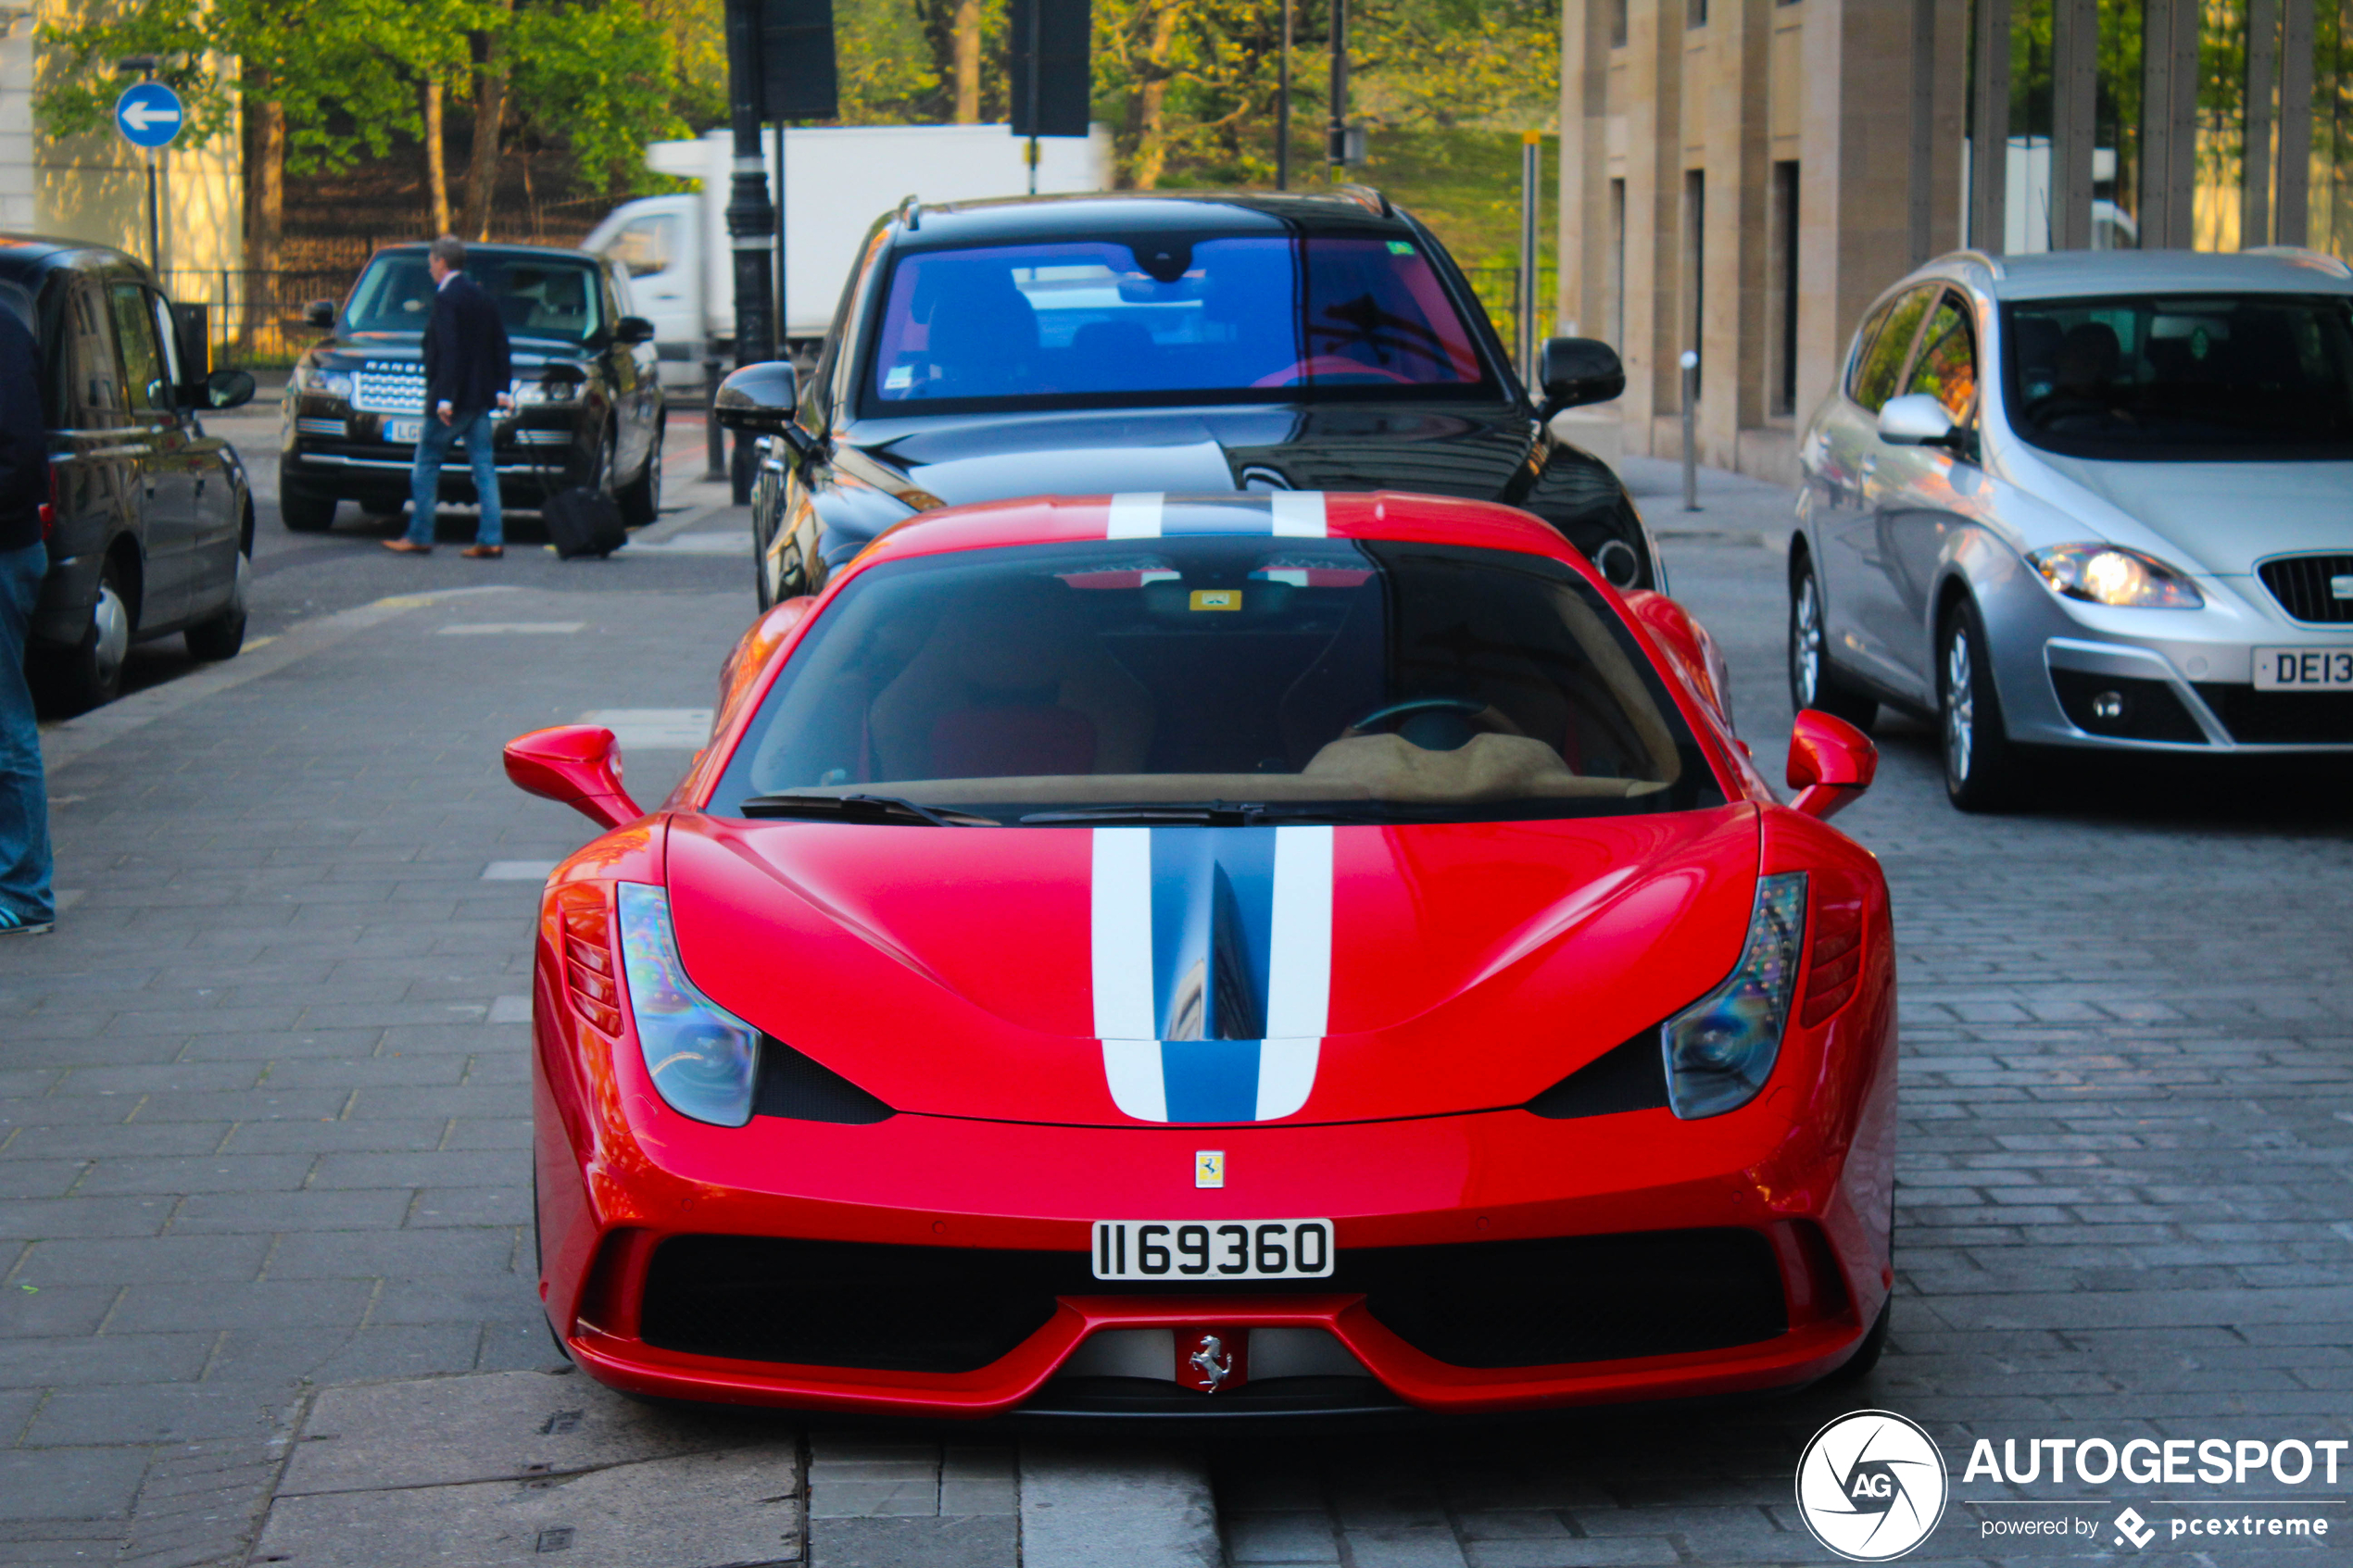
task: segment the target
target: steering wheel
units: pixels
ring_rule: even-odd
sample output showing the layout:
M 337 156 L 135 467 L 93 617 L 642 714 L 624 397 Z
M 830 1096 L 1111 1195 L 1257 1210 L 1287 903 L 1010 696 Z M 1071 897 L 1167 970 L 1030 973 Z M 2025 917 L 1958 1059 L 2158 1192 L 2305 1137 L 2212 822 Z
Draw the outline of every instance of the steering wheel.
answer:
M 1308 376 L 1367 375 L 1380 377 L 1396 383 L 1414 384 L 1413 377 L 1388 369 L 1337 356 L 1325 355 L 1311 357 L 1254 381 L 1251 385 L 1255 389 L 1293 385 Z
M 1446 696 L 1432 696 L 1403 700 L 1386 705 L 1365 715 L 1348 726 L 1349 734 L 1363 734 L 1374 726 L 1416 713 L 1428 711 L 1449 711 L 1467 717 L 1486 710 L 1490 705 L 1480 700 Z

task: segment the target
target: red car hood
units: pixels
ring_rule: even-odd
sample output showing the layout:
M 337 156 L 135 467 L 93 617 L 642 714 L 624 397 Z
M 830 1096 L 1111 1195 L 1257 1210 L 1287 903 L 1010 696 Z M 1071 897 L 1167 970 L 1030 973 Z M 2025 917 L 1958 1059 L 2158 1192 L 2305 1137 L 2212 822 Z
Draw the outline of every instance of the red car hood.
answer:
M 905 1111 L 1035 1123 L 1349 1121 L 1432 1115 L 1519 1104 L 1721 981 L 1737 961 L 1753 899 L 1759 846 L 1755 809 L 1744 804 L 1701 811 L 1610 819 L 1395 827 L 947 829 L 677 817 L 668 838 L 667 875 L 682 958 L 695 983 L 714 1001 Z

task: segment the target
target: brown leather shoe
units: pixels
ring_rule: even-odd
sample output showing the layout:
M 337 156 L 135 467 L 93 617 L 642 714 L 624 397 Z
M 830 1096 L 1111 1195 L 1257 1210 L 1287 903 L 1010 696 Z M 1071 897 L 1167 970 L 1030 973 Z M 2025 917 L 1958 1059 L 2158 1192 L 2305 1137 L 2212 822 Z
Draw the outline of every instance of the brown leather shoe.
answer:
M 384 547 L 396 553 L 422 555 L 431 553 L 433 546 L 417 544 L 404 537 L 382 541 Z
M 503 558 L 503 546 L 481 545 L 477 544 L 467 547 L 461 551 L 461 556 L 466 558 L 497 559 Z

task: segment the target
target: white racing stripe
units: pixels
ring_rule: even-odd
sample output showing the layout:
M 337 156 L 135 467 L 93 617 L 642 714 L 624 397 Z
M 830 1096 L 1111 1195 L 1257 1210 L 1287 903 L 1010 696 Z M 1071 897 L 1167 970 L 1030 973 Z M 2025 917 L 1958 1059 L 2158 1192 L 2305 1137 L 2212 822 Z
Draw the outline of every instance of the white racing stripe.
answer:
M 1327 1032 L 1331 962 L 1334 829 L 1327 823 L 1277 829 L 1273 892 L 1266 1031 L 1260 1056 L 1255 1118 L 1263 1122 L 1296 1113 L 1311 1093 L 1318 1065 L 1321 1037 Z
M 1111 496 L 1106 538 L 1149 538 L 1162 535 L 1163 493 L 1119 493 Z
M 1272 520 L 1272 533 L 1277 536 L 1298 537 L 1326 537 L 1327 533 L 1325 497 L 1321 492 L 1297 492 L 1276 491 L 1268 493 Z

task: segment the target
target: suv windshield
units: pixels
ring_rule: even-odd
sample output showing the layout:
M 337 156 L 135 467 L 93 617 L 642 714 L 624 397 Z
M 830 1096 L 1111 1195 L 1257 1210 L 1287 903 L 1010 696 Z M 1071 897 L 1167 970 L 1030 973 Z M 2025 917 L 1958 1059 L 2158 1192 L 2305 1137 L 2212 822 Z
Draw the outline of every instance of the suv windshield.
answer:
M 1390 237 L 1258 235 L 1051 243 L 909 253 L 896 262 L 863 387 L 863 413 L 877 416 L 919 406 L 927 411 L 1189 401 L 1292 401 L 1323 394 L 1428 395 L 1434 391 L 1493 390 L 1463 318 L 1419 243 Z
M 812 629 L 748 728 L 710 805 L 714 813 L 739 814 L 749 797 L 881 795 L 1014 822 L 1061 812 L 1114 816 L 1118 807 L 1205 807 L 1267 817 L 1407 822 L 1644 813 L 1722 803 L 1721 791 L 1659 678 L 1603 598 L 1565 564 L 1533 555 L 1412 543 L 1215 535 L 1025 546 L 884 562 L 856 576 Z
M 464 273 L 485 290 L 497 304 L 510 336 L 544 338 L 579 345 L 600 332 L 605 324 L 597 267 L 587 260 L 474 252 L 468 257 Z M 423 333 L 435 291 L 423 251 L 378 255 L 363 272 L 342 316 L 342 331 L 352 333 Z
M 2138 296 L 2025 301 L 2006 307 L 2007 399 L 2012 425 L 2033 445 L 2073 457 L 2130 460 L 2353 459 L 2353 297 L 2265 295 Z

